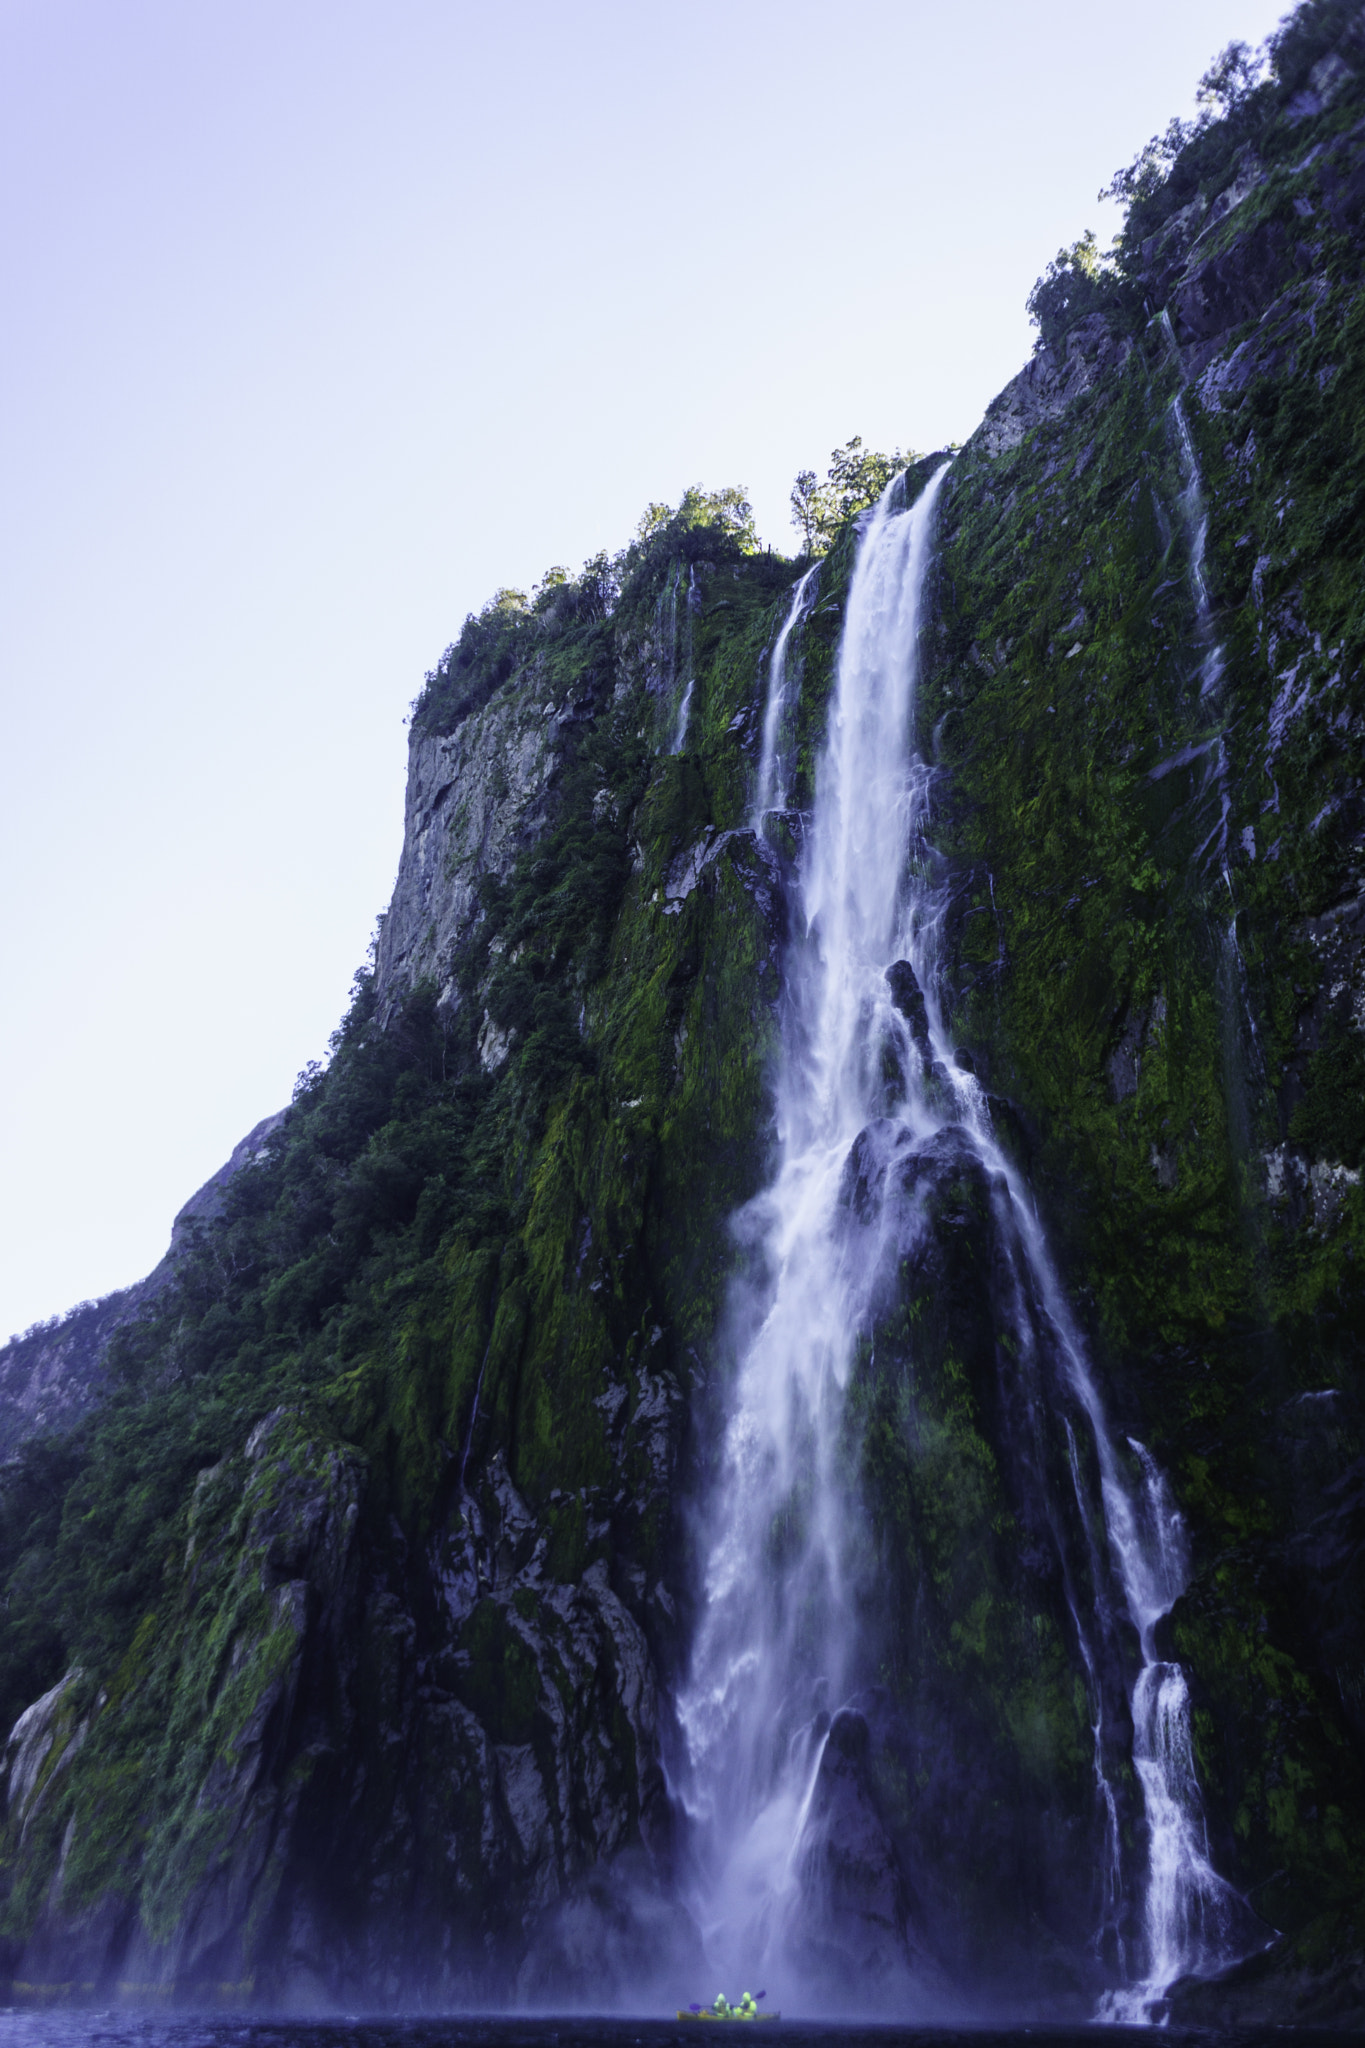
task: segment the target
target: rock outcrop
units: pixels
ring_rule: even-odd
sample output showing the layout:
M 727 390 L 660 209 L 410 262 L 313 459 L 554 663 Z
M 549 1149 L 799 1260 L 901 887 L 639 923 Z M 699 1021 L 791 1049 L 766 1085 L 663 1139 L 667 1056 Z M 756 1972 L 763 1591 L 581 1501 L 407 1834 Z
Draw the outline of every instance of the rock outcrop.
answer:
M 506 880 L 519 854 L 542 835 L 550 819 L 556 777 L 563 765 L 567 733 L 593 710 L 592 692 L 564 694 L 556 676 L 531 670 L 513 691 L 504 690 L 446 734 L 415 733 L 410 751 L 403 846 L 393 898 L 380 926 L 377 962 L 378 995 L 384 1015 L 423 978 L 436 981 L 445 1005 L 457 1001 L 452 965 L 481 916 L 480 883 L 485 877 Z
M 109 1346 L 119 1331 L 135 1325 L 174 1276 L 176 1256 L 195 1231 L 206 1228 L 223 1216 L 226 1192 L 233 1179 L 245 1167 L 262 1159 L 289 1112 L 281 1111 L 260 1121 L 234 1149 L 227 1162 L 185 1203 L 173 1221 L 170 1247 L 165 1257 L 145 1279 L 96 1301 L 82 1303 L 62 1316 L 36 1326 L 0 1348 L 0 1456 L 11 1455 L 25 1440 L 49 1432 L 70 1430 L 100 1397 Z

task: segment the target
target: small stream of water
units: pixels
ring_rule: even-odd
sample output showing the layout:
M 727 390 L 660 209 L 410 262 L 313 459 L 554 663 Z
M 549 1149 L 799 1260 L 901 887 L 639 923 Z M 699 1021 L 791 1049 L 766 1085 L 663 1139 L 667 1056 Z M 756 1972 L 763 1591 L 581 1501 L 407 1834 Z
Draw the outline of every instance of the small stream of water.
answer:
M 760 756 L 751 821 L 754 830 L 763 832 L 769 811 L 783 807 L 787 801 L 791 767 L 790 694 L 788 683 L 788 657 L 792 637 L 812 606 L 818 585 L 820 565 L 817 561 L 798 581 L 770 656 Z

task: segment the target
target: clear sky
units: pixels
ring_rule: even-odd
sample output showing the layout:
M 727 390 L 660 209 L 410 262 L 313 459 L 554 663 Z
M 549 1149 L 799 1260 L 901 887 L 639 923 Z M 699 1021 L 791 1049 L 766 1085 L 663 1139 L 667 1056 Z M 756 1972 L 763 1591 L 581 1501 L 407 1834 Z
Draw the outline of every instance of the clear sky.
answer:
M 406 709 L 443 648 L 495 589 L 625 542 L 646 503 L 700 483 L 749 485 L 764 538 L 787 549 L 789 483 L 849 436 L 923 450 L 966 435 L 1030 350 L 1026 292 L 1058 245 L 1118 223 L 1095 192 L 1171 114 L 1191 111 L 1196 78 L 1230 37 L 1259 42 L 1285 10 L 1253 0 L 850 1 L 817 7 L 802 0 L 577 0 L 0 0 L 0 901 L 3 911 L 0 1335 L 140 1276 L 163 1253 L 173 1212 L 324 1048 L 391 886 L 401 839 Z

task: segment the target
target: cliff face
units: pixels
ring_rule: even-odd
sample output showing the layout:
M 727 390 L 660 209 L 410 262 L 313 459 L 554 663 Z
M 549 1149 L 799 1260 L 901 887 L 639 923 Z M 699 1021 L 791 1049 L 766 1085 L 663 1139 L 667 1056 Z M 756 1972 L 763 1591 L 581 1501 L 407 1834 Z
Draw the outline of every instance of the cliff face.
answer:
M 565 740 L 577 713 L 591 715 L 591 705 L 555 704 L 555 678 L 531 672 L 447 733 L 415 733 L 410 750 L 404 838 L 395 893 L 381 925 L 376 968 L 377 994 L 384 1014 L 423 979 L 435 980 L 447 1006 L 454 995 L 453 965 L 482 915 L 480 884 L 487 876 L 506 882 L 521 851 L 541 836 L 547 823 L 553 783 L 564 762 Z
M 728 1224 L 772 1164 L 770 1077 L 798 850 L 858 536 L 844 531 L 788 654 L 797 695 L 794 811 L 764 840 L 748 827 L 769 654 L 802 565 L 748 551 L 720 507 L 693 504 L 617 561 L 468 624 L 416 709 L 400 880 L 332 1057 L 178 1241 L 171 1269 L 102 1348 L 104 1389 L 77 1429 L 30 1439 L 4 1472 L 0 1665 L 11 1715 L 5 1860 L 10 1973 L 28 1982 L 393 1999 L 675 1997 L 698 1944 L 675 1904 L 686 1822 L 669 1790 L 674 1698 L 699 1599 L 694 1527 L 726 1394 L 721 1310 L 743 1250 Z M 1118 1430 L 1152 1447 L 1192 1541 L 1192 1581 L 1162 1626 L 1188 1677 L 1212 1858 L 1278 1941 L 1238 1977 L 1178 1993 L 1189 2016 L 1331 2017 L 1359 2011 L 1365 1837 L 1361 1255 L 1365 1254 L 1365 294 L 1365 41 L 1350 9 L 1311 8 L 1273 94 L 1190 143 L 1161 187 L 1134 202 L 1123 287 L 1079 313 L 995 403 L 941 486 L 919 713 L 946 897 L 944 985 L 1003 1143 L 1030 1178 Z M 1055 1547 L 1059 1480 L 1021 1430 L 1018 1367 L 1000 1341 L 1011 1248 L 988 1186 L 948 1144 L 922 1169 L 932 1226 L 850 1387 L 851 1445 L 883 1587 L 856 1709 L 836 1719 L 812 1807 L 812 1929 L 873 1971 L 907 1957 L 940 2002 L 1016 1994 L 1045 2009 L 1083 2011 L 1115 1961 L 1097 1956 L 1095 1738 Z M 1130 1873 L 1143 1845 L 1119 1650 L 1101 1675 Z
M 1194 1545 L 1195 1578 L 1163 1627 L 1193 1684 L 1195 1743 L 1216 1861 L 1272 1928 L 1289 1929 L 1301 1993 L 1314 1966 L 1359 1950 L 1362 1636 L 1361 1191 L 1365 926 L 1360 479 L 1365 378 L 1358 351 L 1365 165 L 1359 73 L 1328 69 L 1330 111 L 1311 93 L 1221 167 L 1142 242 L 1139 279 L 1155 317 L 1134 334 L 1107 337 L 1092 317 L 1067 342 L 1097 367 L 1061 410 L 1032 371 L 998 401 L 948 479 L 940 529 L 937 645 L 924 711 L 939 737 L 944 849 L 955 875 L 947 983 L 959 992 L 955 1026 L 995 1088 L 1025 1111 L 1019 1140 L 1120 1416 L 1172 1476 Z M 1297 2010 L 1264 1963 L 1254 1992 L 1190 1991 L 1191 2017 Z
M 662 1775 L 661 1680 L 674 1667 L 690 1585 L 681 1525 L 684 1441 L 728 1262 L 727 1215 L 753 1189 L 763 1153 L 764 1073 L 784 911 L 770 854 L 711 821 L 742 809 L 758 659 L 791 565 L 743 552 L 723 528 L 677 523 L 635 561 L 619 605 L 573 590 L 544 612 L 475 622 L 470 669 L 435 676 L 414 730 L 408 841 L 374 979 L 364 978 L 327 1073 L 307 1082 L 218 1217 L 180 1235 L 172 1278 L 109 1355 L 107 1400 L 61 1451 L 60 1490 L 42 1484 L 56 1451 L 33 1441 L 13 1469 L 16 1568 L 41 1580 L 49 1605 L 11 1621 L 13 1665 L 63 1683 L 13 1739 L 9 1837 L 13 1968 L 28 1980 L 414 1997 L 588 1996 L 614 1935 L 624 1957 L 669 1865 L 673 1822 Z M 697 707 L 688 753 L 661 753 L 691 682 Z

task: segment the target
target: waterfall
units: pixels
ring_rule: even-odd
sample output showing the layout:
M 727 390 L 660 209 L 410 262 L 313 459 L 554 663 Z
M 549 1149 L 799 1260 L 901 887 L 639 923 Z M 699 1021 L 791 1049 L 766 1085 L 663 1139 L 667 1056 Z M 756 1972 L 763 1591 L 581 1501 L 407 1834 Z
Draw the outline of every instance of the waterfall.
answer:
M 1199 691 L 1201 704 L 1217 707 L 1225 664 L 1224 650 L 1215 635 L 1204 567 L 1209 521 L 1198 462 L 1181 395 L 1178 391 L 1171 404 L 1182 486 L 1178 502 L 1187 540 L 1190 581 L 1195 604 L 1195 643 L 1200 650 Z M 1201 751 L 1201 756 L 1211 767 L 1211 776 L 1206 772 L 1204 789 L 1211 789 L 1217 803 L 1217 817 L 1194 857 L 1201 862 L 1212 849 L 1228 891 L 1233 894 L 1228 865 L 1228 825 L 1231 803 L 1227 780 L 1226 743 L 1220 729 Z
M 679 754 L 685 744 L 689 721 L 694 685 L 694 677 L 689 674 L 686 680 L 680 704 L 670 751 L 673 755 Z
M 1178 391 L 1171 405 L 1183 482 L 1179 501 L 1189 549 L 1190 578 L 1196 607 L 1195 639 L 1202 652 L 1200 675 L 1200 702 L 1216 709 L 1220 703 L 1225 665 L 1225 652 L 1215 633 L 1204 565 L 1209 523 L 1200 470 L 1181 395 Z M 1247 1025 L 1253 1058 L 1260 1065 L 1260 1040 L 1250 1000 L 1247 972 L 1237 932 L 1237 901 L 1230 868 L 1228 837 L 1231 809 L 1225 732 L 1220 728 L 1204 749 L 1212 769 L 1203 786 L 1213 792 L 1217 805 L 1217 817 L 1194 856 L 1201 861 L 1213 849 L 1229 903 L 1228 922 L 1222 938 L 1237 985 L 1241 1013 Z M 1162 314 L 1169 335 L 1169 317 Z
M 845 1263 L 835 1217 L 845 1160 L 868 1116 L 866 1006 L 891 1013 L 883 969 L 897 956 L 905 847 L 922 777 L 907 777 L 918 609 L 938 478 L 909 513 L 892 513 L 890 486 L 864 534 L 850 593 L 833 704 L 797 881 L 808 938 L 787 963 L 791 1010 L 776 1100 L 781 1159 L 775 1181 L 741 1221 L 760 1273 L 756 1294 L 733 1305 L 744 1332 L 712 1501 L 702 1611 L 689 1678 L 677 1703 L 690 1766 L 685 1797 L 700 1838 L 702 1864 L 695 1911 L 718 1969 L 780 1959 L 784 1917 L 798 1886 L 799 1850 L 830 1719 L 820 1704 L 844 1697 L 853 1651 L 844 1578 L 844 1497 L 834 1465 L 841 1397 L 872 1276 Z M 781 709 L 777 647 L 770 672 L 770 722 L 776 727 Z M 775 1527 L 786 1531 L 785 1555 L 766 1570 Z M 787 615 L 795 626 L 801 592 Z
M 788 651 L 791 638 L 813 603 L 820 567 L 818 562 L 804 573 L 794 588 L 789 608 L 774 644 L 770 659 L 760 758 L 751 823 L 755 831 L 763 832 L 768 811 L 784 806 L 788 792 L 789 768 L 785 728 L 788 710 Z
M 1139 1634 L 1142 1662 L 1132 1696 L 1133 1761 L 1142 1789 L 1148 1836 L 1144 1906 L 1145 1976 L 1106 1995 L 1097 2017 L 1129 2023 L 1152 2017 L 1170 1984 L 1185 1975 L 1210 1973 L 1257 1945 L 1258 1924 L 1242 1898 L 1217 1874 L 1211 1863 L 1191 1740 L 1188 1687 L 1180 1664 L 1157 1657 L 1154 1631 L 1187 1584 L 1189 1567 L 1183 1524 L 1156 1463 L 1141 1442 L 1128 1439 L 1143 1479 L 1140 1492 L 1107 1500 L 1111 1532 L 1118 1538 L 1130 1613 Z M 1106 1496 L 1113 1483 L 1106 1472 Z
M 727 1321 L 734 1366 L 715 1466 L 705 1497 L 701 1599 L 689 1671 L 676 1702 L 686 1752 L 678 1786 L 697 1855 L 691 1902 L 711 1961 L 732 1992 L 749 1971 L 800 1984 L 802 1891 L 814 1805 L 835 1711 L 867 1677 L 858 1636 L 857 1502 L 839 1452 L 843 1403 L 859 1339 L 873 1332 L 888 1249 L 894 1252 L 893 1161 L 954 1147 L 988 1175 L 1007 1244 L 1032 1429 L 1050 1401 L 1062 1415 L 1078 1515 L 1091 1549 L 1093 1589 L 1080 1597 L 1053 1503 L 1046 1507 L 1094 1713 L 1094 1762 L 1102 1864 L 1096 1887 L 1113 1928 L 1123 1882 L 1118 1800 L 1106 1770 L 1100 1654 L 1117 1643 L 1104 1548 L 1139 1638 L 1142 1659 L 1131 1694 L 1135 1764 L 1147 1813 L 1144 1948 L 1135 1979 L 1107 1997 L 1102 2018 L 1145 2018 L 1175 1976 L 1226 1960 L 1241 1903 L 1210 1867 L 1192 1759 L 1184 1674 L 1155 1654 L 1154 1629 L 1186 1583 L 1184 1533 L 1156 1467 L 1141 1445 L 1115 1443 L 1026 1185 L 995 1142 L 985 1092 L 954 1055 L 940 996 L 936 946 L 943 908 L 925 838 L 932 774 L 913 741 L 918 638 L 935 509 L 947 463 L 906 511 L 895 479 L 866 525 L 850 588 L 825 741 L 800 850 L 775 1105 L 779 1160 L 771 1183 L 735 1222 L 749 1268 L 732 1292 Z M 754 818 L 760 827 L 777 784 L 787 645 L 813 587 L 811 571 L 796 589 L 772 658 Z M 1105 1544 L 1094 1532 L 1076 1431 L 1092 1437 Z M 864 1188 L 861 1233 L 849 1228 L 850 1175 Z M 883 1048 L 894 1043 L 902 1086 L 888 1098 Z
M 684 630 L 684 663 L 686 674 L 670 751 L 674 756 L 681 752 L 686 741 L 695 683 L 695 672 L 693 656 L 693 616 L 699 607 L 700 597 L 697 586 L 695 565 L 689 565 Z M 680 567 L 669 583 L 670 605 L 670 630 L 676 634 L 676 575 L 680 575 Z

